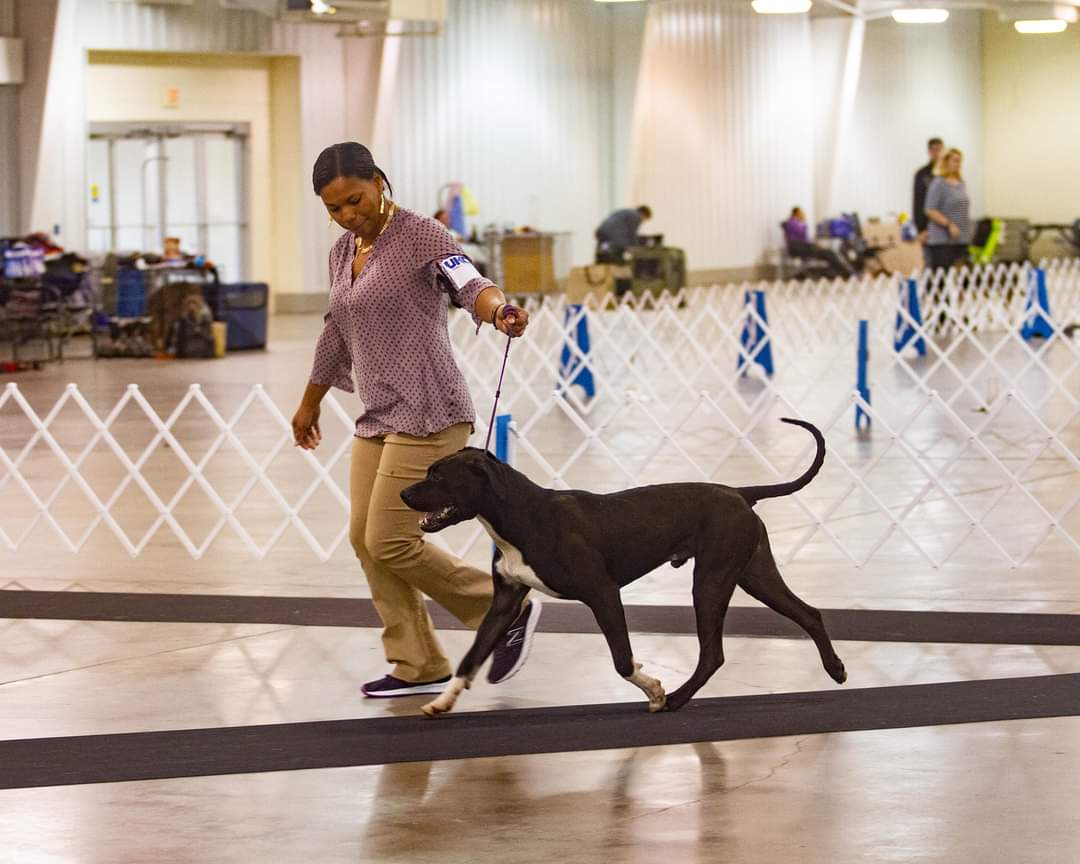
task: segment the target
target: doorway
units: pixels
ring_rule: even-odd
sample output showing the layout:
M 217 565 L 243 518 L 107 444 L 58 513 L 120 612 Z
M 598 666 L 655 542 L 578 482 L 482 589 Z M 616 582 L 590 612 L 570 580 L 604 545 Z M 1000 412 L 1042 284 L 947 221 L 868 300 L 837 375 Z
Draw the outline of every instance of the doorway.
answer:
M 165 237 L 178 237 L 183 252 L 203 256 L 216 265 L 222 281 L 238 282 L 249 281 L 248 167 L 248 124 L 196 123 L 161 124 L 91 123 L 89 136 L 88 163 L 87 248 L 93 252 L 128 251 L 163 252 Z

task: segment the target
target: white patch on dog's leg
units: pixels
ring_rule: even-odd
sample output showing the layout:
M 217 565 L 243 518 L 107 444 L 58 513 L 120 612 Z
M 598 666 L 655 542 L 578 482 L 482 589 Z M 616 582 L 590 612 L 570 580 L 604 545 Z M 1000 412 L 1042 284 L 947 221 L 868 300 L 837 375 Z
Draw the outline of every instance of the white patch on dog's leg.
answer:
M 471 688 L 471 682 L 467 679 L 455 676 L 447 685 L 443 692 L 435 699 L 420 708 L 427 716 L 435 716 L 442 713 L 446 713 L 452 710 L 458 698 L 464 690 Z
M 647 696 L 649 700 L 649 712 L 657 712 L 663 709 L 666 703 L 666 694 L 660 681 L 642 672 L 640 663 L 634 662 L 634 673 L 626 679 L 640 688 Z

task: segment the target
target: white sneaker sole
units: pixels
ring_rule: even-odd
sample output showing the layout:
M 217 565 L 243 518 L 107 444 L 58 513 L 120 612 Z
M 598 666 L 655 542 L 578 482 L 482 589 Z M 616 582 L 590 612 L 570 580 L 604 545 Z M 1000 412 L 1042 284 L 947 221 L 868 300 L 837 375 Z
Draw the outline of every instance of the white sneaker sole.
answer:
M 362 690 L 362 695 L 367 698 L 391 698 L 415 695 L 420 695 L 441 694 L 449 682 L 449 678 L 446 682 L 434 682 L 390 690 L 382 690 L 375 692 L 367 692 Z
M 496 681 L 489 679 L 489 683 L 498 684 L 505 682 L 515 675 L 523 667 L 530 653 L 534 633 L 541 616 L 543 605 L 538 596 L 534 596 L 531 600 L 532 612 L 529 617 L 523 639 L 523 646 L 517 661 L 506 674 Z

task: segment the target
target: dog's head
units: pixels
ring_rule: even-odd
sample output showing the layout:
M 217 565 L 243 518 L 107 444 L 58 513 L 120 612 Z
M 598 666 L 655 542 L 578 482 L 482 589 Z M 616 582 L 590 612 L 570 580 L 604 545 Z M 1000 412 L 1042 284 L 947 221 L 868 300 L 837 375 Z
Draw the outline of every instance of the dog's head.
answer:
M 506 466 L 488 451 L 469 447 L 435 462 L 428 469 L 425 479 L 406 488 L 401 492 L 401 500 L 412 509 L 424 513 L 419 525 L 424 532 L 433 533 L 488 512 L 495 502 L 505 500 L 503 470 Z

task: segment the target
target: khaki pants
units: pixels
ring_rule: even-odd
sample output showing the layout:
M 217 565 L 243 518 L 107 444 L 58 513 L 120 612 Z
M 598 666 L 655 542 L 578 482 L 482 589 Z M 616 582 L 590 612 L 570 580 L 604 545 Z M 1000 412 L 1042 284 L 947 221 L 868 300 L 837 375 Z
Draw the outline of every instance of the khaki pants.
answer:
M 391 674 L 410 683 L 432 681 L 450 674 L 451 668 L 436 635 L 422 595 L 429 596 L 471 629 L 476 629 L 491 605 L 492 575 L 469 565 L 443 550 L 424 541 L 419 525 L 420 514 L 408 508 L 399 497 L 401 490 L 424 477 L 431 463 L 464 447 L 470 434 L 470 424 L 458 424 L 426 438 L 391 433 L 384 438 L 354 438 L 351 461 L 350 484 L 351 508 L 350 541 L 368 579 L 374 604 L 384 625 L 382 639 L 387 660 L 395 665 Z

